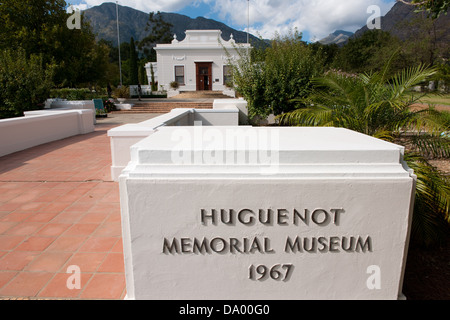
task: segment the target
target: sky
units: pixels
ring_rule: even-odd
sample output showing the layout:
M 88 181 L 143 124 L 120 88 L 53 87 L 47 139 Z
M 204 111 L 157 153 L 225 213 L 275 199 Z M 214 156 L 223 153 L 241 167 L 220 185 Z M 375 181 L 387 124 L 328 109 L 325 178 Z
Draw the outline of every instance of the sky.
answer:
M 146 12 L 157 11 L 179 13 L 194 18 L 201 16 L 219 21 L 237 30 L 247 31 L 248 5 L 250 5 L 250 33 L 256 36 L 260 36 L 266 39 L 272 39 L 276 33 L 283 35 L 295 28 L 302 32 L 306 41 L 320 40 L 336 30 L 342 30 L 354 32 L 366 24 L 369 18 L 377 13 L 367 9 L 377 5 L 381 16 L 385 15 L 395 4 L 396 0 L 265 0 L 118 0 L 119 5 L 131 7 Z M 98 0 L 65 0 L 69 3 L 82 10 L 108 2 L 116 2 L 113 0 L 106 1 Z

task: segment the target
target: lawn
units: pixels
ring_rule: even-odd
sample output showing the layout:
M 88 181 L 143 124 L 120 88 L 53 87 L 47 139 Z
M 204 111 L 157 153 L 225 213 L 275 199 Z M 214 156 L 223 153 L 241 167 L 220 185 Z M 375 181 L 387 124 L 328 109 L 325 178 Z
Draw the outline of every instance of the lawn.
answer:
M 425 104 L 439 105 L 443 105 L 450 106 L 450 94 L 442 94 L 430 93 L 425 96 L 421 98 L 420 99 L 421 102 Z

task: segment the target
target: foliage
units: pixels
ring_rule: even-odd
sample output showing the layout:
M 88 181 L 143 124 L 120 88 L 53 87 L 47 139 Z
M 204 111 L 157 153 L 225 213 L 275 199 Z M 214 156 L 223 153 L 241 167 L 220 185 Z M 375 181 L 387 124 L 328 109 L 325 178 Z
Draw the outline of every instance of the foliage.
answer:
M 103 101 L 104 109 L 105 109 L 107 113 L 114 111 L 116 111 L 116 107 L 114 103 L 114 102 L 109 99 L 104 99 Z
M 90 89 L 85 89 L 64 88 L 62 89 L 51 89 L 49 95 L 50 98 L 58 98 L 67 100 L 72 101 L 86 100 L 99 99 L 103 99 L 107 94 L 104 89 L 99 90 L 95 91 L 91 91 Z
M 272 47 L 266 50 L 265 71 L 265 82 L 266 88 L 265 92 L 266 100 L 270 105 L 275 115 L 295 109 L 295 105 L 291 103 L 292 99 L 298 97 L 304 97 L 308 95 L 312 86 L 311 83 L 311 78 L 320 74 L 322 70 L 322 60 L 318 59 L 318 55 L 314 55 L 310 47 L 305 44 L 301 39 L 301 34 L 295 33 L 290 36 L 282 38 L 276 38 L 272 43 Z
M 113 97 L 116 98 L 123 98 L 127 99 L 130 98 L 130 91 L 128 86 L 122 86 L 115 89 L 114 90 L 112 94 Z
M 144 63 L 141 63 L 138 70 L 139 74 L 139 83 L 142 85 L 146 85 L 148 84 L 148 80 L 146 70 L 144 66 Z
M 323 61 L 323 65 L 325 70 L 326 70 L 332 67 L 334 62 L 338 55 L 340 49 L 338 45 L 336 44 L 321 44 L 318 40 L 317 42 L 311 43 L 310 46 L 313 51 L 314 56 L 315 55 L 320 55 L 319 59 Z
M 95 113 L 96 111 L 96 116 L 100 117 L 104 117 L 107 116 L 108 110 L 107 112 L 106 108 L 98 109 L 96 107 Z
M 398 34 L 398 38 L 389 32 L 382 30 L 367 30 L 362 35 L 351 37 L 347 43 L 339 49 L 335 56 L 335 60 L 330 64 L 333 68 L 351 72 L 362 73 L 370 70 L 375 71 L 381 71 L 387 60 L 389 60 L 393 52 L 398 53 L 391 63 L 391 74 L 413 65 L 421 64 L 428 64 L 432 65 L 441 64 L 448 62 L 450 55 L 448 43 L 445 39 L 448 32 L 443 26 L 443 20 L 427 19 L 425 14 L 410 14 L 408 17 L 395 25 L 395 34 Z
M 45 56 L 49 49 L 45 47 L 50 41 L 61 40 L 59 33 L 63 30 L 58 26 L 62 24 L 67 30 L 66 21 L 69 16 L 66 12 L 66 2 L 62 0 L 47 1 L 41 0 L 3 0 L 0 6 L 0 48 L 6 48 L 11 47 L 15 48 L 20 47 L 24 49 L 28 56 L 33 53 L 41 53 Z
M 151 32 L 144 38 L 140 41 L 139 45 L 139 49 L 143 49 L 145 54 L 147 54 L 149 61 L 156 61 L 156 53 L 153 48 L 158 44 L 164 44 L 172 42 L 173 36 L 172 32 L 173 26 L 171 23 L 164 21 L 162 14 L 158 11 L 157 13 L 153 12 L 149 12 L 149 19 L 147 23 L 146 30 Z
M 354 75 L 330 72 L 323 77 L 314 79 L 315 90 L 308 98 L 299 100 L 308 105 L 279 117 L 282 124 L 306 126 L 324 126 L 343 127 L 389 141 L 401 138 L 406 139 L 411 146 L 404 158 L 417 176 L 416 202 L 413 221 L 413 239 L 425 245 L 434 243 L 440 239 L 440 235 L 445 234 L 449 226 L 450 192 L 449 179 L 436 170 L 426 161 L 426 157 L 447 157 L 450 153 L 450 144 L 449 137 L 443 133 L 448 132 L 450 128 L 447 114 L 440 113 L 432 108 L 417 110 L 409 108 L 421 97 L 410 95 L 408 90 L 432 76 L 437 70 L 421 65 L 403 70 L 390 77 L 388 72 L 389 62 L 382 71 L 378 72 Z
M 375 29 L 376 30 L 369 30 L 360 36 L 355 38 L 350 38 L 346 45 L 341 48 L 336 56 L 336 59 L 333 65 L 337 69 L 341 69 L 350 72 L 354 72 L 358 73 L 370 70 L 377 71 L 381 70 L 392 54 L 392 52 L 398 51 L 401 46 L 401 42 L 389 33 L 384 31 Z M 394 69 L 401 69 L 406 66 L 401 63 L 405 60 L 403 56 L 397 55 L 394 62 L 392 62 Z
M 445 15 L 450 7 L 450 1 L 448 0 L 413 0 L 409 2 L 407 2 L 403 0 L 397 0 L 399 1 L 406 4 L 411 5 L 416 5 L 419 11 L 424 10 L 434 19 L 438 18 L 443 12 Z
M 323 71 L 323 56 L 314 53 L 312 48 L 302 41 L 302 34 L 295 30 L 285 37 L 276 36 L 270 48 L 253 49 L 250 59 L 242 49 L 240 53 L 240 59 L 236 62 L 230 62 L 233 66 L 233 82 L 238 93 L 248 101 L 250 118 L 258 116 L 265 117 L 271 113 L 278 114 L 294 110 L 296 105 L 291 100 L 296 97 L 304 97 L 308 95 L 312 86 L 310 78 L 320 75 Z
M 450 87 L 450 63 L 441 63 L 436 65 L 438 73 L 432 78 L 436 81 L 443 81 L 443 84 L 448 87 Z
M 170 84 L 170 86 L 171 88 L 176 90 L 177 89 L 179 88 L 179 83 L 175 81 L 172 81 Z
M 67 3 L 62 0 L 45 1 L 41 0 L 4 0 L 0 6 L 0 49 L 14 48 L 24 48 L 27 57 L 34 55 L 40 55 L 43 60 L 44 67 L 48 64 L 54 64 L 54 84 L 61 87 L 68 86 L 74 87 L 79 84 L 92 83 L 104 80 L 105 70 L 107 66 L 108 48 L 103 45 L 97 45 L 89 24 L 81 16 L 81 29 L 68 29 L 67 21 L 71 15 L 66 12 Z
M 138 62 L 138 58 L 136 50 L 135 43 L 133 37 L 132 37 L 130 41 L 130 52 L 129 73 L 129 79 L 130 77 L 129 84 L 132 85 L 136 85 L 139 83 Z
M 52 78 L 53 66 L 48 66 L 44 69 L 42 56 L 32 55 L 27 57 L 24 49 L 8 49 L 0 51 L 0 118 L 4 118 L 22 116 L 24 111 L 35 110 L 42 107 L 49 94 L 50 89 L 52 86 Z
M 431 165 L 424 157 L 417 153 L 406 153 L 405 158 L 409 167 L 414 170 L 414 173 L 417 177 L 416 193 L 414 211 L 412 226 L 412 240 L 416 243 L 427 246 L 437 244 L 448 236 L 450 220 L 449 210 L 450 202 L 450 178 Z
M 151 73 L 151 90 L 154 91 L 158 91 L 158 84 L 155 80 L 155 75 L 154 71 L 153 64 L 150 65 Z

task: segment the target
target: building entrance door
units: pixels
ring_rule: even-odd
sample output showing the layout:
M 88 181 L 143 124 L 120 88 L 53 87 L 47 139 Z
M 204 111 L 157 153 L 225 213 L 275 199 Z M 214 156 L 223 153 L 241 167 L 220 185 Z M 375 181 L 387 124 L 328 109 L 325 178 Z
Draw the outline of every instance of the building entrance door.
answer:
M 197 91 L 205 91 L 212 90 L 212 62 L 202 62 L 200 63 L 196 63 L 196 80 L 197 84 L 196 87 Z

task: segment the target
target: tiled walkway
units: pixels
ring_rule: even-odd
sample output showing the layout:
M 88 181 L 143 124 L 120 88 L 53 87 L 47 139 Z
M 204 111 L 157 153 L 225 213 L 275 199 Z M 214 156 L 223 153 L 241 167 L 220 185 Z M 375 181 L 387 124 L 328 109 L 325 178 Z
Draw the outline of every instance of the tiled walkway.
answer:
M 120 124 L 106 121 L 99 122 L 94 133 L 70 138 L 40 146 L 0 158 L 0 299 L 19 298 L 44 299 L 123 299 L 126 294 L 123 261 L 118 184 L 111 181 L 110 173 L 111 157 L 107 130 Z M 81 289 L 68 289 L 74 286 L 76 273 L 67 273 L 69 266 L 76 266 L 81 272 Z M 140 115 L 147 119 L 153 117 L 149 115 Z

